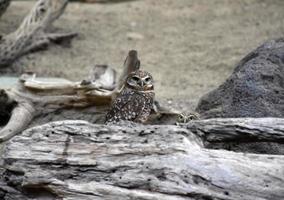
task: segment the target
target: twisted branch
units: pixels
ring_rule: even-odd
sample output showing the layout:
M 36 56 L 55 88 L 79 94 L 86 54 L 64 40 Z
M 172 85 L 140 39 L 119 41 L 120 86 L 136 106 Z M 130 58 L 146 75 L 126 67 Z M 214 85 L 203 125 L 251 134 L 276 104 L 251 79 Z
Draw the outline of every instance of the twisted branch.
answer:
M 15 61 L 22 56 L 33 51 L 35 51 L 44 47 L 50 43 L 56 41 L 60 41 L 64 39 L 68 39 L 72 38 L 78 34 L 73 33 L 61 34 L 48 33 L 47 31 L 55 20 L 59 18 L 64 11 L 67 5 L 68 0 L 38 0 L 33 8 L 16 31 L 4 37 L 0 41 L 0 68 L 4 68 L 8 67 Z

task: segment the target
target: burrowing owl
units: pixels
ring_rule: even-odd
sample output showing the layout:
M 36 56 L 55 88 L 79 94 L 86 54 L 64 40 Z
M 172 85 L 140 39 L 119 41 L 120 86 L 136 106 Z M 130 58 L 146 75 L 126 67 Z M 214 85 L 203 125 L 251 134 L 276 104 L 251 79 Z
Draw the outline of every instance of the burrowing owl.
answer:
M 127 77 L 124 85 L 122 90 L 115 100 L 110 110 L 106 116 L 106 123 L 111 122 L 116 122 L 121 120 L 125 120 L 137 122 L 144 123 L 146 122 L 149 116 L 153 106 L 155 92 L 154 94 L 154 83 L 151 74 L 145 71 L 137 70 L 137 71 L 130 73 Z
M 191 112 L 193 113 L 181 113 L 178 115 L 177 122 L 176 124 L 185 123 L 187 123 L 193 120 L 197 120 L 200 119 L 199 114 L 197 113 Z

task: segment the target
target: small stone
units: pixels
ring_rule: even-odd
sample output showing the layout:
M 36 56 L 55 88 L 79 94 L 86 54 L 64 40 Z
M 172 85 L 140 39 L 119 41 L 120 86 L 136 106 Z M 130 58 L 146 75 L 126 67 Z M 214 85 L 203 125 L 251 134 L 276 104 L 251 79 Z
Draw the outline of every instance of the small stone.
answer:
M 144 36 L 142 34 L 135 32 L 130 32 L 126 34 L 128 40 L 140 40 L 144 39 Z
M 135 27 L 137 26 L 137 23 L 134 21 L 130 23 L 130 26 L 134 28 Z

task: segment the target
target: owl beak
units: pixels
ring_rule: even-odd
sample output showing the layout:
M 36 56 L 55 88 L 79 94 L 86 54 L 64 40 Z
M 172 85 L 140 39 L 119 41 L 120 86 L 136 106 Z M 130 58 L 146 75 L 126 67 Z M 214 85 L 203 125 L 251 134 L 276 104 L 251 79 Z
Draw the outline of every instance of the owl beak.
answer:
M 142 87 L 144 87 L 145 84 L 143 80 L 139 81 L 138 84 Z

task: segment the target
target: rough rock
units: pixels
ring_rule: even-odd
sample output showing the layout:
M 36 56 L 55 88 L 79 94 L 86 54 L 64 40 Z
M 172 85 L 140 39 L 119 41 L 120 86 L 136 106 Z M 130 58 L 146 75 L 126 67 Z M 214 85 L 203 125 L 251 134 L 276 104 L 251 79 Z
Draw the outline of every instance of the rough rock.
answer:
M 247 55 L 237 66 L 230 77 L 220 86 L 218 88 L 202 97 L 196 109 L 196 111 L 200 113 L 202 118 L 219 118 L 242 117 L 284 117 L 284 38 L 272 40 L 265 43 Z

